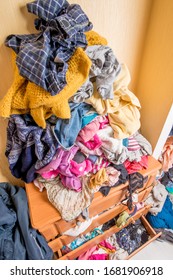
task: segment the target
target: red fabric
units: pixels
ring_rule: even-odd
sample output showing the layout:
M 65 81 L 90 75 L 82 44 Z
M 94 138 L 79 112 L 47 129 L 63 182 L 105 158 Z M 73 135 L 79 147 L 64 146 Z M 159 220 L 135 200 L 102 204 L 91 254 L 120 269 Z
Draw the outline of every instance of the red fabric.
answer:
M 148 166 L 148 155 L 143 156 L 141 157 L 141 161 L 137 162 L 138 161 L 133 161 L 131 162 L 128 160 L 127 159 L 124 163 L 124 165 L 128 173 L 129 174 L 134 173 L 142 169 L 146 169 Z

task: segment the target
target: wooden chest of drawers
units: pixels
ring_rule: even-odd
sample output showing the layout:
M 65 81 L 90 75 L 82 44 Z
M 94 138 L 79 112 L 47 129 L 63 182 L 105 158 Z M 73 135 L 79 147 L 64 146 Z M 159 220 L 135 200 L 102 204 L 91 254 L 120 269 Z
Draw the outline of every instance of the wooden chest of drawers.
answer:
M 73 241 L 76 237 L 69 236 L 62 234 L 67 230 L 76 226 L 77 220 L 84 220 L 81 216 L 71 222 L 68 222 L 62 219 L 58 211 L 48 200 L 46 190 L 40 191 L 32 184 L 26 184 L 25 186 L 27 194 L 29 206 L 31 223 L 33 227 L 39 231 L 46 239 L 49 245 L 56 254 L 57 258 L 62 259 L 74 259 L 89 248 L 91 247 L 120 229 L 115 226 L 109 230 L 89 241 L 73 251 L 62 257 L 61 249 L 63 246 L 68 244 Z M 84 234 L 108 221 L 123 211 L 128 209 L 126 205 L 121 202 L 126 199 L 128 192 L 128 182 L 113 188 L 112 188 L 107 196 L 103 196 L 100 192 L 95 193 L 94 198 L 89 208 L 89 216 L 92 217 L 97 216 L 92 222 L 91 224 L 83 234 Z M 156 174 L 161 167 L 160 163 L 152 157 L 149 157 L 148 168 L 139 172 L 144 176 L 147 176 L 147 180 L 144 185 L 143 188 L 138 190 L 138 202 L 143 201 L 148 195 L 154 186 Z M 143 222 L 148 229 L 151 236 L 150 242 L 158 236 L 148 223 L 144 217 L 149 208 L 148 206 L 143 209 L 139 210 L 134 217 L 134 219 L 141 217 Z

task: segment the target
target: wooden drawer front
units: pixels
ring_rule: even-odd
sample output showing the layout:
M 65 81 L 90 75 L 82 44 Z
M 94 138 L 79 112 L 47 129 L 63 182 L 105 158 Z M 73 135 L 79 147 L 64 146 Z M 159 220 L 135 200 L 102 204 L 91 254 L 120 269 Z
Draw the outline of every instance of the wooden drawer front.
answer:
M 116 216 L 123 211 L 128 209 L 126 205 L 119 203 L 118 204 L 111 208 L 107 210 L 100 214 L 97 218 L 92 221 L 92 224 L 81 234 L 86 234 L 86 233 L 103 224 Z M 76 226 L 76 222 L 74 221 L 69 223 L 62 220 L 56 223 L 57 228 L 58 228 L 61 235 L 61 236 L 58 237 L 50 242 L 49 241 L 49 245 L 52 249 L 55 252 L 60 249 L 61 249 L 61 244 L 66 245 L 72 242 L 76 237 L 67 236 L 63 235 L 63 231 L 64 232 L 68 229 Z M 148 188 L 139 193 L 138 198 L 138 199 L 140 203 L 145 197 L 147 197 L 150 192 L 152 188 L 152 186 Z
M 43 228 L 39 229 L 40 233 L 44 236 L 47 241 L 51 241 L 50 240 L 55 238 L 59 233 L 59 232 L 55 224 L 50 224 L 52 225 L 47 225 Z
M 141 202 L 146 199 L 149 194 L 151 191 L 153 187 L 152 185 L 150 186 L 139 193 L 138 194 L 138 201 Z
M 120 204 L 111 209 L 98 216 L 97 218 L 93 220 L 91 224 L 82 234 L 86 234 L 87 232 L 91 231 L 95 228 L 103 224 L 116 216 L 120 213 L 127 209 L 127 206 Z M 52 248 L 53 252 L 55 252 L 62 248 L 62 244 L 65 245 L 66 245 L 72 242 L 72 241 L 77 238 L 75 237 L 63 235 L 49 242 L 48 245 Z
M 102 212 L 119 203 L 124 199 L 125 199 L 127 191 L 127 185 L 122 185 L 119 189 L 118 187 L 113 188 L 113 191 L 111 192 L 106 196 L 104 196 L 100 193 L 96 193 L 91 205 L 89 207 L 89 213 L 90 217 L 92 217 Z
M 109 195 L 104 197 L 100 192 L 96 193 L 93 201 L 89 208 L 90 217 L 92 217 L 115 205 L 119 203 L 128 197 L 128 192 L 129 194 L 128 188 L 129 190 L 128 183 L 127 183 L 113 188 L 112 188 L 109 194 L 107 194 Z M 137 191 L 135 192 L 139 194 L 139 201 L 141 201 L 146 197 L 147 197 L 149 193 L 154 185 L 155 175 L 150 175 L 152 176 L 149 176 L 146 183 L 145 183 L 143 188 L 135 190 Z M 147 192 L 145 191 L 146 189 L 147 191 Z
M 149 176 L 146 182 L 145 184 L 144 182 L 144 187 L 140 189 L 137 190 L 137 192 L 139 192 L 151 186 L 152 185 L 154 185 L 155 177 L 156 174 L 151 174 L 153 175 Z
M 142 209 L 139 210 L 134 216 L 129 219 L 127 223 L 124 227 L 118 228 L 116 225 L 112 227 L 106 231 L 102 234 L 97 236 L 93 239 L 90 240 L 82 245 L 76 249 L 59 258 L 61 260 L 71 260 L 75 259 L 81 254 L 94 246 L 99 243 L 103 240 L 107 238 L 113 234 L 119 231 L 130 223 L 132 223 L 136 220 L 142 217 L 147 214 L 148 211 L 151 206 L 149 204 Z M 56 246 L 52 246 L 53 244 L 55 245 L 55 241 L 53 241 L 49 243 L 49 246 L 55 250 L 60 249 L 58 248 L 56 243 Z M 149 233 L 152 237 L 153 239 L 156 235 L 158 237 L 154 231 L 154 229 L 151 233 L 151 227 Z M 116 213 L 114 211 L 114 213 L 116 217 Z M 117 210 L 118 212 L 118 207 Z M 119 211 L 118 213 L 120 213 Z

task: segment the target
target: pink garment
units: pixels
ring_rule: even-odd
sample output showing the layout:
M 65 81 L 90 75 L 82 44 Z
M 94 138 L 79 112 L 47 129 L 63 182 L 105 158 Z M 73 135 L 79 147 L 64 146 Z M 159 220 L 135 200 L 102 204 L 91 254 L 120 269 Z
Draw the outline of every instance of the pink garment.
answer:
M 144 155 L 146 156 L 142 156 L 140 161 L 138 162 L 134 161 L 130 162 L 131 161 L 127 160 L 124 162 L 124 165 L 128 173 L 129 174 L 134 173 L 144 168 L 145 170 L 148 166 L 148 155 Z
M 108 260 L 109 258 L 108 259 L 109 255 L 107 254 L 95 254 L 91 255 L 88 259 L 89 260 Z
M 102 142 L 97 134 L 95 134 L 92 139 L 91 139 L 87 142 L 83 142 L 85 146 L 91 150 L 94 150 L 100 147 L 101 147 L 102 143 Z
M 110 243 L 105 240 L 102 241 L 98 244 L 101 245 L 101 246 L 111 250 L 115 250 L 116 248 L 110 244 Z
M 71 161 L 78 150 L 79 149 L 77 146 L 73 146 L 70 150 L 64 150 L 63 148 L 59 148 L 56 154 L 53 159 L 48 165 L 41 169 L 37 171 L 44 179 L 49 179 L 57 177 L 57 175 L 60 175 L 62 182 L 63 185 L 69 189 L 71 189 L 78 192 L 82 190 L 82 184 L 79 178 L 74 175 L 70 170 L 70 165 Z
M 105 118 L 101 121 L 100 119 L 100 125 L 99 129 L 103 129 L 104 128 L 108 125 L 109 125 L 109 121 L 108 116 L 102 116 Z
M 92 168 L 92 162 L 89 160 L 88 159 L 84 160 L 82 163 L 78 163 L 72 160 L 71 161 L 70 166 L 70 170 L 73 174 L 77 176 L 77 177 L 85 175 L 90 172 L 91 172 Z
M 106 116 L 100 116 L 96 117 L 93 121 L 88 124 L 80 131 L 78 135 L 83 141 L 83 142 L 87 142 L 91 139 L 92 139 L 95 134 L 96 134 L 98 130 L 103 128 L 104 127 L 108 124 L 109 124 L 108 117 Z
M 78 138 L 75 143 L 86 156 L 91 155 L 95 155 L 99 156 L 103 155 L 103 150 L 102 152 L 101 148 L 98 148 L 94 150 L 92 150 L 88 149 L 82 142 L 78 141 Z
M 98 246 L 97 245 L 89 249 L 78 257 L 78 260 L 88 260 L 89 258 L 92 254 L 94 252 L 97 250 L 98 250 Z
M 77 192 L 80 192 L 82 189 L 82 183 L 80 179 L 81 178 L 74 177 L 76 176 L 72 177 L 61 175 L 60 175 L 61 181 L 64 186 L 69 189 L 74 190 Z
M 79 149 L 79 147 L 75 146 L 74 146 L 69 150 L 63 150 L 63 148 L 59 147 L 55 155 L 50 163 L 44 167 L 36 171 L 38 173 L 45 179 L 55 178 L 59 173 L 57 170 L 57 169 L 63 160 L 63 157 L 66 155 L 69 159 L 73 158 L 76 153 Z

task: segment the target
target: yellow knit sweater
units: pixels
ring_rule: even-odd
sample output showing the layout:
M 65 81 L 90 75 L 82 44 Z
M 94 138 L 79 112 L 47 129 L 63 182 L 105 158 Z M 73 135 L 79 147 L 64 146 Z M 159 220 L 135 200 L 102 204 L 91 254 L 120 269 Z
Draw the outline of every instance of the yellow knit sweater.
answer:
M 60 118 L 67 119 L 71 116 L 70 112 L 70 108 L 68 103 L 68 99 L 73 96 L 86 80 L 89 74 L 89 71 L 91 66 L 91 62 L 85 52 L 82 48 L 77 48 L 68 63 L 68 69 L 66 75 L 66 79 L 67 83 L 60 93 L 52 97 L 47 91 L 33 83 L 28 81 L 27 79 L 19 75 L 17 66 L 15 62 L 16 56 L 13 51 L 12 60 L 14 68 L 14 78 L 13 82 L 11 86 L 6 94 L 0 102 L 0 116 L 4 117 L 8 117 L 12 114 L 20 114 L 29 113 L 34 119 L 38 126 L 45 128 L 46 124 L 45 120 L 53 114 Z M 88 44 L 89 45 L 107 45 L 106 39 L 102 37 L 94 31 L 85 32 Z

